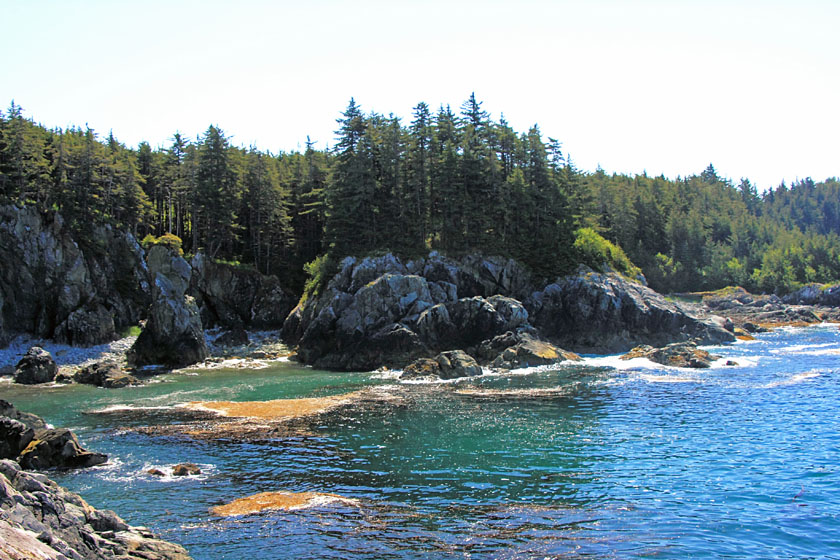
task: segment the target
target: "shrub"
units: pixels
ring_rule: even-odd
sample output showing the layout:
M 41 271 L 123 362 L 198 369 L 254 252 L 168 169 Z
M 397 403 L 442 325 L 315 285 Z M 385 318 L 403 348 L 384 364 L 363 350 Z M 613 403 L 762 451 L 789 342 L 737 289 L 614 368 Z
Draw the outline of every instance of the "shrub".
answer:
M 159 237 L 156 237 L 150 234 L 146 235 L 141 242 L 141 246 L 148 251 L 153 246 L 158 245 L 162 245 L 178 252 L 179 255 L 183 256 L 182 241 L 179 237 L 171 233 L 167 233 Z
M 323 287 L 329 280 L 335 271 L 335 262 L 328 254 L 324 254 L 317 257 L 308 263 L 304 264 L 304 270 L 308 277 L 305 283 L 301 301 L 305 301 L 311 297 L 317 297 Z
M 606 265 L 622 275 L 631 279 L 635 279 L 641 275 L 641 269 L 631 262 L 622 249 L 597 233 L 594 229 L 587 227 L 578 229 L 575 233 L 575 240 L 573 247 L 580 262 L 598 271 L 603 271 Z

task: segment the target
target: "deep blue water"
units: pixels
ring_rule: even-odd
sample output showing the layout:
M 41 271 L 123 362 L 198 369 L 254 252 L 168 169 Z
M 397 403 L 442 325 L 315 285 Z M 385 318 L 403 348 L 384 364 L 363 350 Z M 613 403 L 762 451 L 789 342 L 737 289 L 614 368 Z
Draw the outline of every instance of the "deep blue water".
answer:
M 840 330 L 834 325 L 765 333 L 755 340 L 713 350 L 740 365 L 691 371 L 655 366 L 641 359 L 623 363 L 614 357 L 589 357 L 584 364 L 529 370 L 456 383 L 401 385 L 394 390 L 406 397 L 407 406 L 396 410 L 362 410 L 329 418 L 309 436 L 271 443 L 213 442 L 137 434 L 122 427 L 168 421 L 166 406 L 193 400 L 257 400 L 338 394 L 373 385 L 398 386 L 397 380 L 372 373 L 330 373 L 279 362 L 269 369 L 204 371 L 197 375 L 170 374 L 145 387 L 110 390 L 70 386 L 45 390 L 1 385 L 0 392 L 20 408 L 40 414 L 53 424 L 74 428 L 87 447 L 111 454 L 112 464 L 76 473 L 52 473 L 61 484 L 80 493 L 96 507 L 113 509 L 132 524 L 149 526 L 165 538 L 184 544 L 196 559 L 372 558 L 840 558 L 840 399 Z M 359 500 L 360 506 L 337 505 L 302 511 L 223 518 L 210 515 L 209 508 L 243 496 L 270 490 L 331 492 Z M 199 463 L 205 474 L 189 479 L 159 479 L 143 473 L 152 466 L 166 467 L 184 461 Z M 119 414 L 89 415 L 84 412 L 121 404 L 156 408 L 140 419 Z

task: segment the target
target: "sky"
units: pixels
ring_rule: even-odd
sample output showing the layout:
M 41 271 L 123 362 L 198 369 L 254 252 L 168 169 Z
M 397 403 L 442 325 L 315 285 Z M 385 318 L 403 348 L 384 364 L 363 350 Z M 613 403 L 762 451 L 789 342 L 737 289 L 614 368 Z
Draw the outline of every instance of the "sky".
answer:
M 4 112 L 13 99 L 28 117 L 48 127 L 89 126 L 103 137 L 110 131 L 129 147 L 147 140 L 153 147 L 168 146 L 174 131 L 195 139 L 212 124 L 221 127 L 234 144 L 274 152 L 302 149 L 308 134 L 319 149 L 335 144 L 336 122 L 352 96 L 364 111 L 398 115 L 408 125 L 413 107 L 422 101 L 434 109 L 447 104 L 457 110 L 473 91 L 494 120 L 504 117 L 518 133 L 537 123 L 544 137 L 556 138 L 580 170 L 674 176 L 697 175 L 710 164 L 736 184 L 745 176 L 761 190 L 808 177 L 818 181 L 840 175 L 840 43 L 836 39 L 840 2 L 835 0 L 747 1 L 730 0 L 430 1 L 254 1 L 0 0 L 3 28 L 0 38 L 0 106 Z

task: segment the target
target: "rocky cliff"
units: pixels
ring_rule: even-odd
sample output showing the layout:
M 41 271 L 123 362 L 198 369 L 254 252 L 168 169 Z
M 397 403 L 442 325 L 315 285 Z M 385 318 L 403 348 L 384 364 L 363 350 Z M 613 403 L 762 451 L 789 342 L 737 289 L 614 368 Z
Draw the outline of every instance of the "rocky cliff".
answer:
M 157 364 L 172 367 L 183 367 L 204 360 L 208 353 L 198 309 L 193 298 L 186 294 L 189 287 L 192 271 L 188 262 L 173 249 L 162 245 L 155 245 L 150 249 L 147 259 L 148 269 L 152 279 L 152 301 L 147 322 L 128 354 L 128 363 L 138 366 Z
M 195 299 L 200 311 L 202 323 L 205 328 L 213 327 L 271 329 L 280 328 L 291 310 L 295 305 L 297 299 L 283 288 L 276 276 L 267 276 L 250 269 L 214 262 L 206 257 L 203 252 L 198 252 L 191 260 L 192 274 L 190 293 Z
M 93 345 L 113 340 L 122 328 L 137 324 L 149 303 L 149 291 L 142 250 L 131 234 L 116 231 L 106 226 L 96 228 L 92 238 L 82 247 L 73 237 L 59 214 L 52 212 L 43 213 L 32 207 L 1 206 L 0 211 L 0 284 L 0 344 L 6 344 L 15 334 L 25 333 L 79 346 Z
M 703 322 L 648 288 L 613 274 L 598 274 L 586 269 L 538 288 L 529 273 L 512 259 L 472 256 L 452 260 L 432 252 L 427 258 L 403 262 L 392 255 L 360 259 L 348 257 L 319 295 L 297 305 L 282 328 L 286 341 L 297 344 L 301 361 L 329 369 L 372 369 L 383 365 L 401 367 L 418 358 L 431 358 L 441 351 L 463 349 L 491 364 L 497 356 L 482 356 L 482 349 L 497 347 L 487 342 L 512 332 L 511 344 L 521 342 L 523 333 L 534 339 L 546 339 L 571 349 L 610 351 L 626 350 L 638 344 L 662 344 L 678 340 L 697 339 L 707 343 L 735 340 L 732 335 L 712 322 Z

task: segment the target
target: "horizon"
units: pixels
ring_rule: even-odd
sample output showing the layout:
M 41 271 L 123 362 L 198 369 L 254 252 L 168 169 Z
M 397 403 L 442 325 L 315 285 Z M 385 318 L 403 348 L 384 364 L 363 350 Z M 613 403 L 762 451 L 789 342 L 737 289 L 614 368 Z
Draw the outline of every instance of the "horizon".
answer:
M 4 115 L 12 99 L 30 119 L 50 129 L 89 126 L 103 139 L 110 130 L 119 141 L 134 148 L 143 140 L 155 148 L 166 147 L 176 130 L 190 140 L 202 135 L 210 124 L 219 126 L 235 145 L 275 153 L 302 150 L 308 135 L 319 150 L 335 144 L 336 122 L 352 96 L 366 113 L 394 114 L 406 125 L 417 102 L 426 102 L 433 111 L 443 104 L 457 111 L 473 90 L 495 123 L 503 116 L 519 134 L 537 123 L 544 138 L 556 138 L 581 171 L 687 178 L 710 165 L 735 184 L 746 177 L 762 191 L 809 177 L 817 181 L 839 176 L 840 137 L 832 133 L 840 124 L 834 92 L 840 90 L 831 23 L 840 15 L 840 5 L 815 0 L 790 6 L 780 2 L 682 2 L 678 5 L 652 0 L 630 4 L 609 0 L 593 2 L 481 2 L 404 4 L 370 1 L 349 6 L 326 0 L 305 5 L 246 2 L 233 7 L 220 2 L 147 3 L 140 7 L 91 1 L 69 5 L 58 2 L 10 3 L 6 11 L 14 24 L 0 39 L 8 60 L 0 70 Z M 77 30 L 71 40 L 55 30 Z

